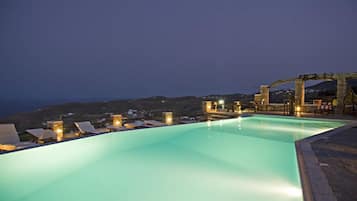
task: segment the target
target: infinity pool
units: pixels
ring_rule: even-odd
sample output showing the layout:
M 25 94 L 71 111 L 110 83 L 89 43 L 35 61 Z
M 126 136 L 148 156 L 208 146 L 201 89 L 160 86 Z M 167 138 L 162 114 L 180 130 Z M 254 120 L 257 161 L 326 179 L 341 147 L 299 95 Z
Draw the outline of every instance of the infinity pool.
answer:
M 248 117 L 201 123 L 112 133 L 21 151 L 0 155 L 0 201 L 7 201 L 158 201 L 298 201 L 303 201 L 297 163 L 294 141 L 344 125 L 340 122 L 286 118 L 266 116 L 253 116 Z

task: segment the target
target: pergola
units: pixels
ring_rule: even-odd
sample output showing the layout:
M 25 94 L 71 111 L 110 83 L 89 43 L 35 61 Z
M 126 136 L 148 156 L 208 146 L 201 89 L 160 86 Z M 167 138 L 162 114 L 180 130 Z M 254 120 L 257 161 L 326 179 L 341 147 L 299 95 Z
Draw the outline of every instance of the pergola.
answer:
M 357 72 L 353 73 L 334 73 L 312 74 L 304 74 L 297 77 L 292 78 L 283 80 L 278 80 L 274 82 L 269 85 L 262 85 L 260 89 L 261 93 L 260 93 L 263 105 L 269 105 L 269 89 L 276 86 L 295 81 L 295 106 L 303 108 L 305 100 L 305 81 L 312 80 L 326 80 L 330 81 L 335 80 L 337 81 L 337 91 L 336 96 L 337 100 L 336 113 L 342 113 L 344 106 L 344 99 L 346 95 L 347 88 L 347 84 L 346 80 L 351 79 L 357 79 Z

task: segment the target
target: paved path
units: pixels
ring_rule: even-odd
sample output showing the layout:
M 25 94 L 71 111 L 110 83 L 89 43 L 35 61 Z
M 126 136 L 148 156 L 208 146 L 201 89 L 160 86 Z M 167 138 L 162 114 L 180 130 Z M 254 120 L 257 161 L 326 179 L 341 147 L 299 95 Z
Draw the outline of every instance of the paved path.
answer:
M 322 170 L 326 176 L 329 184 L 338 201 L 357 201 L 357 128 L 355 127 L 344 131 L 336 135 L 331 136 L 325 139 L 321 139 L 316 141 L 312 143 L 312 148 L 320 164 Z

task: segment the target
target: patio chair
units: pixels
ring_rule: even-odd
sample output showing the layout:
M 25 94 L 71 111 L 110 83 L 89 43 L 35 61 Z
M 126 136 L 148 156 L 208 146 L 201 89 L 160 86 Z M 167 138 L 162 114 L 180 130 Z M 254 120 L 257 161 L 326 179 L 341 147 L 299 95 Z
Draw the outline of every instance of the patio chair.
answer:
M 16 149 L 20 149 L 36 146 L 38 145 L 32 142 L 21 142 L 14 124 L 0 124 L 0 150 L 4 150 L 9 151 Z
M 128 130 L 130 129 L 123 126 L 120 126 L 110 125 L 105 128 L 109 129 L 111 131 L 123 131 Z
M 143 121 L 136 121 L 132 123 L 126 123 L 124 126 L 129 129 L 134 129 L 145 128 L 149 128 L 154 126 L 146 125 L 145 124 Z
M 155 127 L 167 126 L 167 124 L 154 120 L 144 120 L 144 123 L 146 126 Z
M 30 129 L 26 130 L 26 132 L 34 136 L 41 142 L 45 142 L 57 139 L 57 134 L 53 131 L 49 129 L 38 128 L 36 129 Z
M 94 128 L 94 127 L 89 121 L 85 121 L 83 122 L 76 122 L 74 123 L 76 127 L 77 127 L 81 134 L 99 134 L 108 132 L 110 131 L 106 128 L 100 128 L 98 129 Z

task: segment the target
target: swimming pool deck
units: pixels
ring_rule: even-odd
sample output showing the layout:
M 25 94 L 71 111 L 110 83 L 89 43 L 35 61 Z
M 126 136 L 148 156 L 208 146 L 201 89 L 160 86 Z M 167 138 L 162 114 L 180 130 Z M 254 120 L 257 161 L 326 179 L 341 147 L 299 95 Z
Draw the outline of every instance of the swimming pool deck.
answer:
M 357 201 L 357 194 L 356 190 L 357 182 L 357 128 L 351 128 L 337 135 L 331 137 L 327 139 L 318 140 L 312 144 L 312 148 L 321 164 L 325 164 L 321 168 L 328 180 L 329 184 L 337 199 L 337 200 L 350 201 Z
M 353 201 L 357 200 L 357 192 L 354 190 L 357 185 L 357 121 L 352 121 L 344 126 L 330 131 L 301 140 L 296 142 L 296 146 L 299 168 L 303 191 L 305 201 L 335 201 L 339 200 L 348 201 Z

